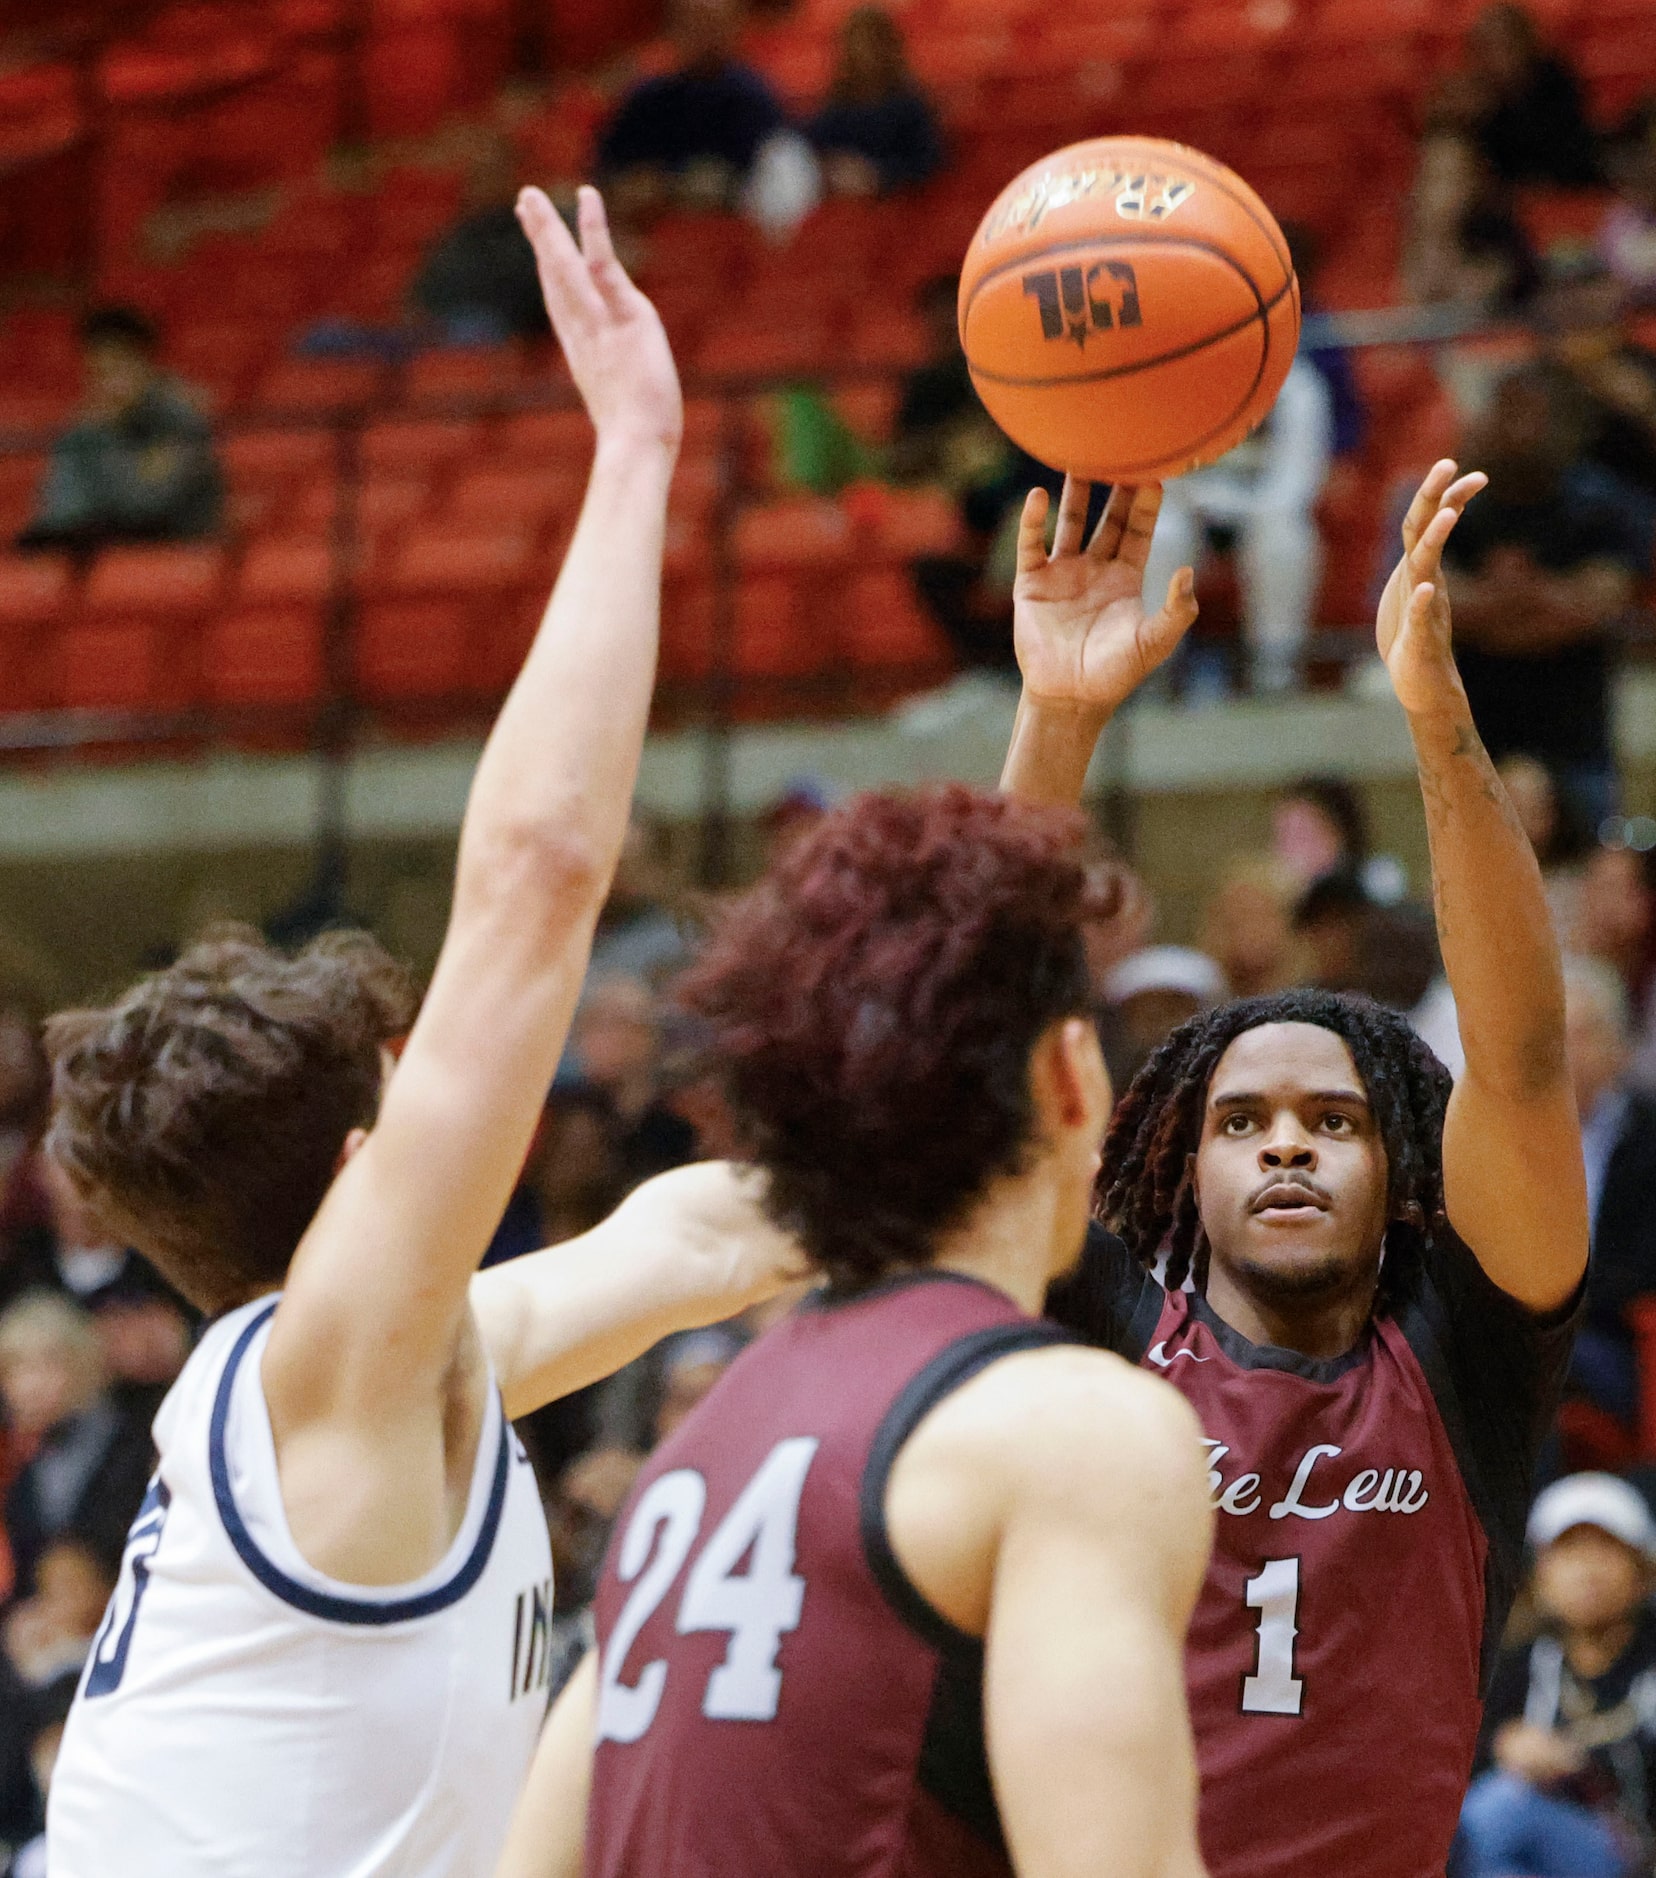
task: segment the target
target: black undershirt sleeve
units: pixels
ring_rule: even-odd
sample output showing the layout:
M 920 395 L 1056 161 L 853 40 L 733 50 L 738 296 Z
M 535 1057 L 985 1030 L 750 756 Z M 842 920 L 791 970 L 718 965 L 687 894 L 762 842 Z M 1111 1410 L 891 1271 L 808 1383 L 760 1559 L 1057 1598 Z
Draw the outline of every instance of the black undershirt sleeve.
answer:
M 1142 1359 L 1160 1315 L 1165 1294 L 1154 1275 L 1135 1260 L 1123 1242 L 1095 1223 L 1089 1227 L 1082 1257 L 1074 1271 L 1053 1284 L 1047 1294 L 1045 1315 L 1088 1343 L 1112 1351 L 1136 1363 Z

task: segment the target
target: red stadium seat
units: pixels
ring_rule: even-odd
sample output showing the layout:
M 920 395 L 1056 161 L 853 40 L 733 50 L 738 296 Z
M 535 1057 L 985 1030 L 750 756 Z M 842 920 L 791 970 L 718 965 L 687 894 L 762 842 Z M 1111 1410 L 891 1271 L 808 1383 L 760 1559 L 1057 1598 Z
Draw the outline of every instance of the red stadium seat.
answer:
M 370 423 L 361 434 L 361 462 L 371 477 L 428 477 L 477 447 L 479 428 L 475 422 L 462 420 L 393 418 Z
M 799 498 L 766 505 L 745 507 L 736 520 L 732 544 L 736 566 L 747 572 L 787 569 L 839 570 L 849 565 L 856 543 L 849 517 L 838 504 L 814 498 Z
M 195 701 L 197 686 L 193 649 L 187 637 L 159 622 L 127 621 L 75 626 L 60 634 L 50 652 L 49 700 L 59 708 L 110 711 L 168 711 L 181 709 Z
M 371 405 L 383 389 L 385 368 L 371 361 L 330 359 L 291 359 L 278 364 L 259 381 L 253 401 L 260 408 L 320 418 Z
M 905 560 L 960 552 L 963 542 L 964 526 L 957 501 L 942 489 L 883 489 L 874 516 L 872 533 L 875 549 L 883 559 Z
M 334 550 L 325 535 L 304 535 L 255 541 L 244 558 L 236 585 L 237 602 L 247 608 L 296 604 L 319 609 L 334 588 Z
M 75 592 L 70 564 L 64 557 L 42 554 L 16 555 L 0 555 L 0 631 L 44 625 L 68 610 Z
M 458 600 L 429 600 L 413 602 L 371 601 L 362 607 L 354 640 L 353 659 L 356 682 L 363 696 L 374 703 L 438 699 L 478 689 L 472 669 L 468 611 Z
M 214 618 L 205 631 L 202 653 L 204 695 L 218 706 L 297 705 L 314 700 L 322 694 L 324 679 L 322 615 L 315 609 L 301 606 L 245 608 Z
M 532 537 L 520 530 L 432 528 L 422 529 L 406 540 L 373 586 L 390 598 L 435 592 L 484 597 L 525 584 L 535 571 Z
M 448 522 L 455 525 L 512 528 L 537 533 L 556 516 L 573 519 L 582 499 L 585 478 L 578 471 L 558 469 L 539 470 L 519 464 L 465 470 L 450 492 L 444 511 Z
M 577 465 L 584 477 L 593 453 L 594 435 L 590 420 L 580 408 L 526 411 L 500 420 L 493 432 L 493 448 L 501 460 L 531 465 L 548 470 Z
M 1374 44 L 1397 45 L 1432 31 L 1439 15 L 1431 0 L 1324 0 L 1312 10 L 1301 35 L 1306 43 L 1320 47 L 1361 46 L 1365 57 L 1369 46 Z
M 744 581 L 736 594 L 734 666 L 738 678 L 803 679 L 822 675 L 835 665 L 837 649 L 830 635 L 824 632 L 819 603 L 821 598 L 809 575 L 764 574 Z
M 0 454 L 0 541 L 9 541 L 22 531 L 34 514 L 39 490 L 46 472 L 47 460 L 42 454 Z
M 887 671 L 894 669 L 929 675 L 945 673 L 954 662 L 946 637 L 923 607 L 905 570 L 874 569 L 856 576 L 848 589 L 840 622 L 840 635 L 845 654 L 855 670 Z
M 457 404 L 506 396 L 519 390 L 531 375 L 531 359 L 517 346 L 436 349 L 419 354 L 404 371 L 403 396 L 408 404 Z
M 661 620 L 660 677 L 664 683 L 696 683 L 705 679 L 711 667 L 715 630 L 717 599 L 711 580 L 704 578 L 681 579 L 670 576 L 664 585 Z
M 84 598 L 86 612 L 97 615 L 162 615 L 173 617 L 206 611 L 216 598 L 224 577 L 225 557 L 222 547 L 207 545 L 111 548 L 99 555 L 88 578 Z
M 831 337 L 827 324 L 796 324 L 774 330 L 755 330 L 734 326 L 716 327 L 702 346 L 696 360 L 697 369 L 708 377 L 763 380 L 809 372 L 829 356 Z
M 319 428 L 283 428 L 233 432 L 219 443 L 219 457 L 233 485 L 291 487 L 305 478 L 330 472 L 337 460 L 337 442 L 332 432 Z

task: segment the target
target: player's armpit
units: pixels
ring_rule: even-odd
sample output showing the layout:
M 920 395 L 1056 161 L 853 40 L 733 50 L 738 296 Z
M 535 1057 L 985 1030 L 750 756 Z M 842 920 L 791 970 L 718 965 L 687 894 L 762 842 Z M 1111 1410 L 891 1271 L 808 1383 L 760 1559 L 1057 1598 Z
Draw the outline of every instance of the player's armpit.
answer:
M 596 1656 L 589 1652 L 565 1688 L 548 1718 L 494 1878 L 580 1878 L 583 1865 L 586 1817 L 591 1781 L 596 1719 Z
M 667 1335 L 729 1318 L 804 1276 L 793 1240 L 770 1224 L 760 1208 L 760 1175 L 733 1162 L 712 1162 L 673 1170 L 644 1183 L 599 1226 L 578 1238 L 480 1274 L 471 1282 L 473 1312 L 511 1418 L 515 1418 L 618 1370 Z
M 1030 1444 L 1028 1465 L 1007 1510 L 998 1550 L 986 1651 L 985 1722 L 990 1762 L 1009 1849 L 1020 1878 L 1201 1878 L 1196 1831 L 1197 1774 L 1183 1675 L 1185 1631 L 1206 1568 L 1212 1521 L 1195 1417 L 1166 1385 L 1151 1383 L 1157 1397 L 1128 1404 L 1112 1389 L 1107 1423 L 1075 1388 L 1053 1404 L 1048 1432 Z

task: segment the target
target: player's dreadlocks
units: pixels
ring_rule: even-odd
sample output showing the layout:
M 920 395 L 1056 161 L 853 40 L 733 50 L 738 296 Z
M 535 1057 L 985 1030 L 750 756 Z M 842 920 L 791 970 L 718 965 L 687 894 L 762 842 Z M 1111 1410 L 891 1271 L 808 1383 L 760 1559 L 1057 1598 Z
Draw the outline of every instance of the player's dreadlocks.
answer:
M 1264 1024 L 1300 1022 L 1325 1028 L 1345 1040 L 1372 1107 L 1387 1156 L 1389 1229 L 1384 1277 L 1388 1288 L 1443 1228 L 1442 1132 L 1451 1076 L 1402 1016 L 1363 997 L 1301 989 L 1227 1003 L 1176 1028 L 1139 1072 L 1117 1107 L 1106 1141 L 1098 1187 L 1100 1217 L 1142 1264 L 1153 1265 L 1165 1248 L 1169 1256 L 1165 1282 L 1176 1289 L 1193 1270 L 1197 1286 L 1205 1286 L 1209 1249 L 1199 1218 L 1190 1162 L 1200 1142 L 1207 1094 L 1215 1068 L 1234 1038 Z

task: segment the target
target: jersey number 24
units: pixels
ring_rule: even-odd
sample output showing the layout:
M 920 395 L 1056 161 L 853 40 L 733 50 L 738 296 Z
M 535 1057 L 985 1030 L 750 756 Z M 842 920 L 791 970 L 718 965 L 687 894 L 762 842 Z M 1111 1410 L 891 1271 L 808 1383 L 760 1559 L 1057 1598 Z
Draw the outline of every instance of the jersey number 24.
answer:
M 723 1630 L 731 1637 L 725 1656 L 708 1678 L 701 1705 L 703 1714 L 712 1719 L 758 1721 L 775 1719 L 782 1679 L 776 1661 L 782 1637 L 799 1626 L 806 1582 L 794 1572 L 799 1504 L 818 1443 L 815 1437 L 794 1437 L 776 1444 L 703 1545 L 686 1579 L 675 1622 L 677 1634 Z M 706 1508 L 707 1484 L 701 1473 L 684 1467 L 658 1477 L 641 1496 L 621 1541 L 615 1569 L 621 1583 L 632 1585 L 601 1659 L 597 1738 L 624 1744 L 641 1740 L 656 1718 L 670 1670 L 666 1659 L 655 1659 L 641 1666 L 632 1682 L 623 1681 L 627 1656 L 694 1550 Z

